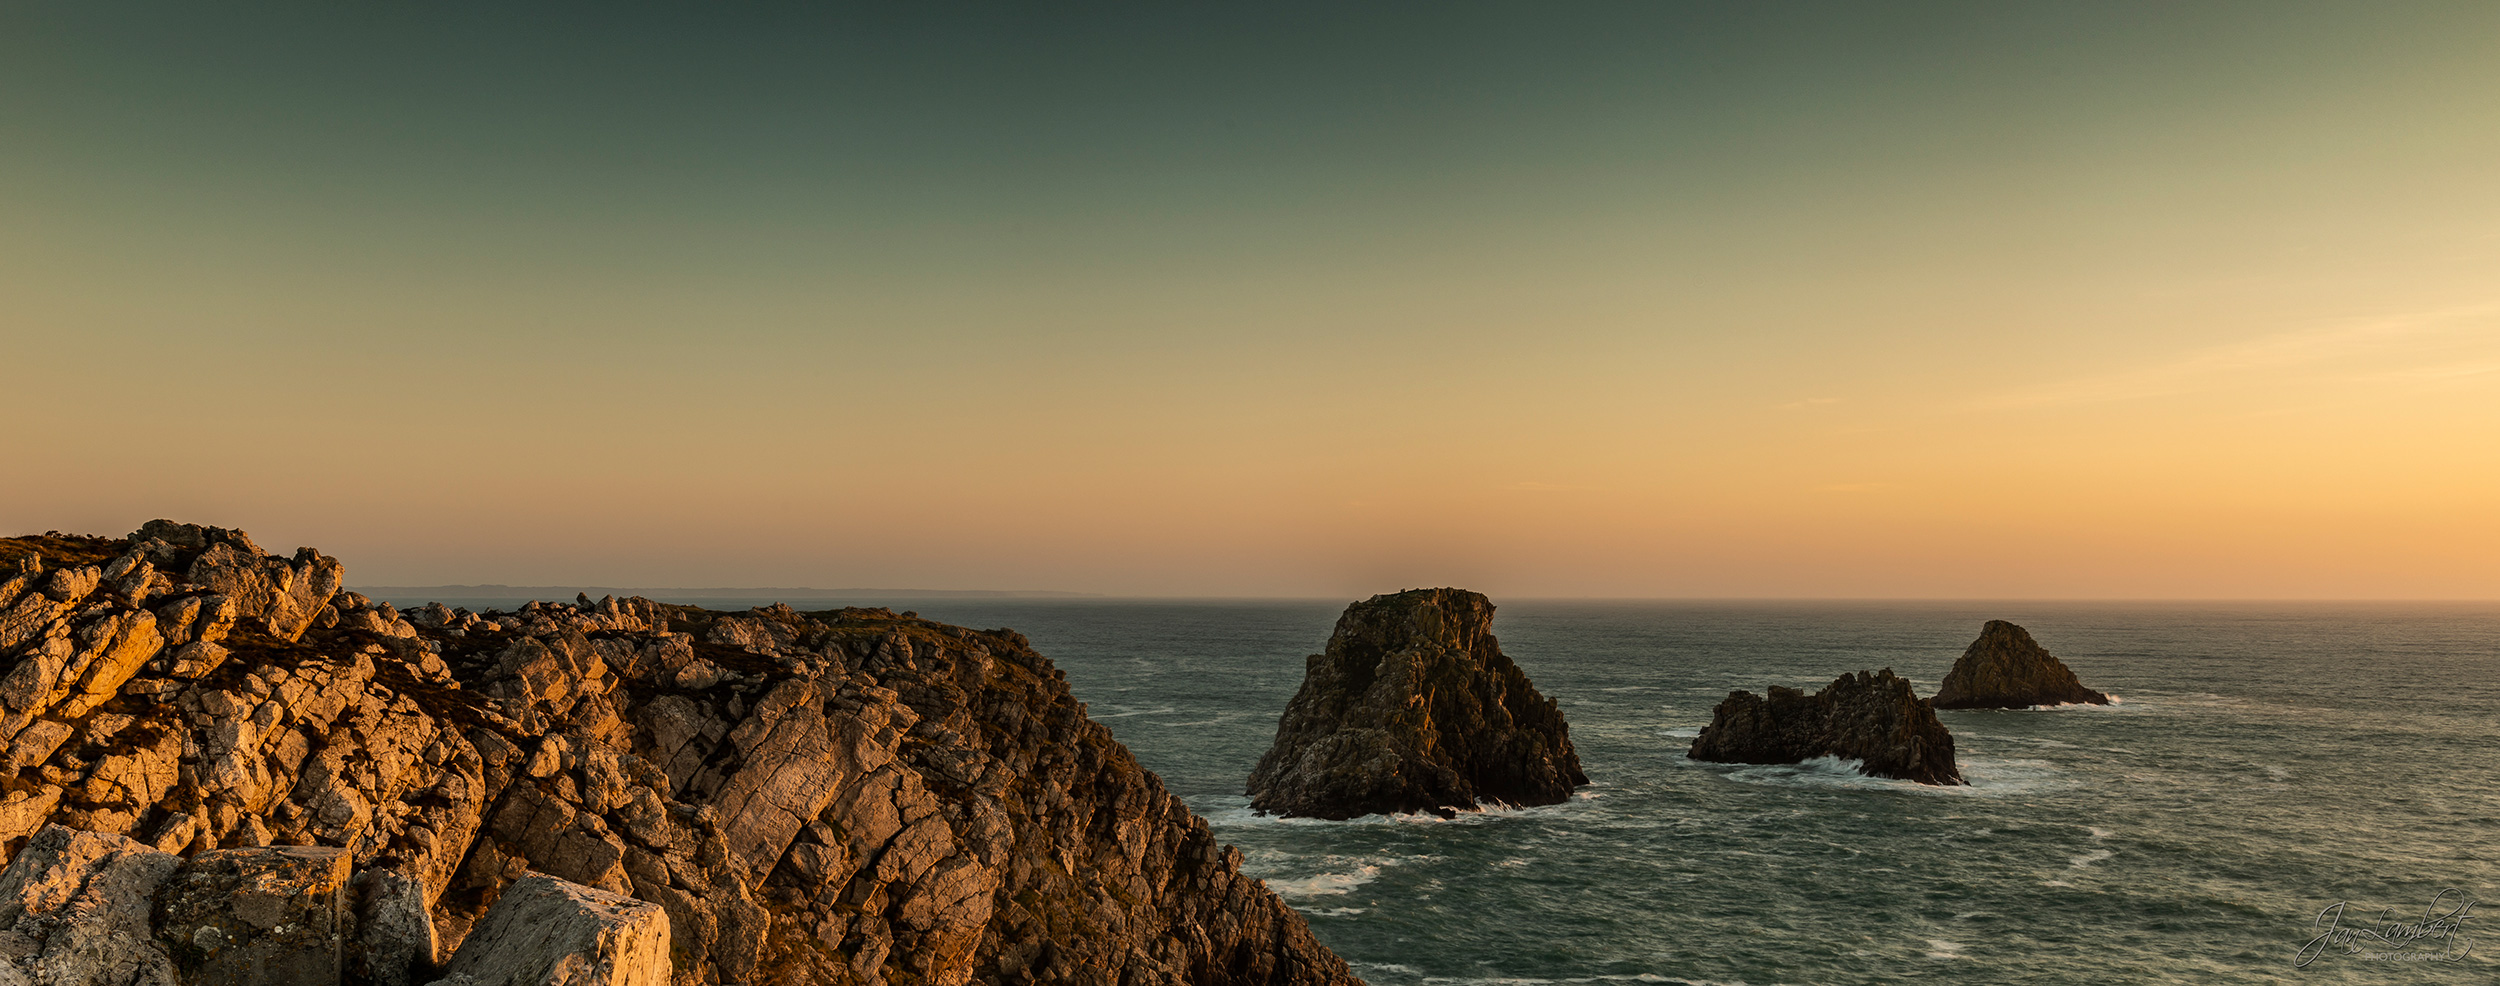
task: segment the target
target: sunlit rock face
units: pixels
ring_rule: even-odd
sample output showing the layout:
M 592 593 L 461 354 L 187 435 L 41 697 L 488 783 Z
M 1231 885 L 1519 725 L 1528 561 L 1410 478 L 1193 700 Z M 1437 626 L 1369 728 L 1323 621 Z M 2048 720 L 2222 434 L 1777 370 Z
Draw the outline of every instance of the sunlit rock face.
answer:
M 480 615 L 433 605 L 405 612 L 342 590 L 340 563 L 309 549 L 272 557 L 239 531 L 157 521 L 123 539 L 56 535 L 0 539 L 0 744 L 14 777 L 0 806 L 0 849 L 13 858 L 0 890 L 54 887 L 15 904 L 21 939 L 0 957 L 39 982 L 70 981 L 43 969 L 99 967 L 99 981 L 169 983 L 340 978 L 386 985 L 492 980 L 519 960 L 458 959 L 520 947 L 496 928 L 563 924 L 606 953 L 541 958 L 613 982 L 649 982 L 656 949 L 670 983 L 1355 983 L 1345 967 L 1225 846 L 1071 698 L 1062 675 L 1013 631 L 971 631 L 877 609 L 712 611 L 613 597 Z M 181 906 L 148 911 L 146 898 L 135 886 L 182 887 Z M 284 904 L 221 906 L 284 884 Z M 522 919 L 571 907 L 590 918 Z M 336 953 L 297 954 L 317 938 Z
M 2108 695 L 2085 687 L 2073 671 L 2038 644 L 2023 627 L 2003 620 L 1991 620 L 1948 673 L 1930 703 L 1938 709 L 2015 708 L 2068 704 L 2109 705 Z
M 1773 685 L 1767 698 L 1745 691 L 1734 691 L 1714 709 L 1712 722 L 1695 739 L 1687 755 L 1696 760 L 1756 764 L 1788 764 L 1828 756 L 1857 760 L 1864 774 L 1938 785 L 1962 785 L 1951 736 L 1928 705 L 1915 695 L 1909 682 L 1888 669 L 1844 675 L 1813 694 Z
M 1564 802 L 1586 780 L 1557 704 L 1539 694 L 1489 631 L 1494 608 L 1482 594 L 1444 587 L 1387 594 L 1348 606 L 1322 653 L 1307 658 L 1305 680 L 1283 715 L 1273 744 L 1247 782 L 1254 809 L 1285 815 L 1341 819 L 1367 814 L 1468 809 L 1487 804 L 1536 805 Z

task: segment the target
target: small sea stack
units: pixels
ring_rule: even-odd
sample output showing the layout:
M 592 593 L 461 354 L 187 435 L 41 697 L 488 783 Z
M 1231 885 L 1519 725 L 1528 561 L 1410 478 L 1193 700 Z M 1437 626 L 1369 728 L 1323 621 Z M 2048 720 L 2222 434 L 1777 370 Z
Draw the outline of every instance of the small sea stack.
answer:
M 2109 695 L 2084 687 L 2071 669 L 2039 645 L 2023 627 L 2003 620 L 1991 620 L 1950 670 L 1930 703 L 1936 709 L 2014 709 L 2063 704 L 2110 705 Z
M 1282 716 L 1274 743 L 1249 777 L 1247 792 L 1258 812 L 1331 819 L 1414 811 L 1452 812 L 1489 803 L 1522 806 L 1560 803 L 1586 781 L 1557 704 L 1539 694 L 1523 671 L 1503 653 L 1489 629 L 1495 608 L 1483 594 L 1440 587 L 1385 594 L 1348 606 L 1322 653 L 1308 657 L 1305 680 Z
M 1734 691 L 1714 709 L 1713 720 L 1696 738 L 1687 754 L 1692 759 L 1727 763 L 1790 764 L 1828 755 L 1858 760 L 1862 773 L 1940 786 L 1965 784 L 1956 764 L 1952 737 L 1928 706 L 1916 696 L 1909 682 L 1888 669 L 1844 675 L 1811 696 L 1796 689 L 1772 685 L 1767 698 L 1745 691 Z

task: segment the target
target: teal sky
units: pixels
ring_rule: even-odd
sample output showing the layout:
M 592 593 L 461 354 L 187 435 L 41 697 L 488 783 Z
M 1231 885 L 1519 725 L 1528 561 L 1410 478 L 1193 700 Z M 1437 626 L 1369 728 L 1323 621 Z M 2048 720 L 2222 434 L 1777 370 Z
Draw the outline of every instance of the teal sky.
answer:
M 0 405 L 20 427 L 0 527 L 124 531 L 156 515 L 245 527 L 276 545 L 321 544 L 369 582 L 907 585 L 1190 594 L 1348 594 L 1443 582 L 1531 595 L 2500 596 L 2500 207 L 2500 5 L 1901 3 L 869 9 L 453 5 L 223 9 L 139 4 L 0 5 L 0 335 L 13 365 Z M 2030 560 L 1976 575 L 1966 559 L 2010 543 Z

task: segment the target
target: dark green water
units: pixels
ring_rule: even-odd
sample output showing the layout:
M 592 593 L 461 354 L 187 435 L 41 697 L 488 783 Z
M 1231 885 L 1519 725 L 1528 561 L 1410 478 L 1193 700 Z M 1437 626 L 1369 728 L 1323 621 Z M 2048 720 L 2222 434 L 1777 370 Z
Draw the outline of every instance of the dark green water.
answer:
M 2500 983 L 2500 906 L 2467 908 L 2454 933 L 2399 949 L 2349 934 L 2300 966 L 2325 910 L 2339 903 L 2346 933 L 2500 896 L 2500 605 L 1737 604 L 1523 602 L 1501 606 L 1495 628 L 1507 651 L 1565 711 L 1592 785 L 1564 806 L 1330 822 L 1253 817 L 1240 788 L 1343 603 L 933 600 L 892 603 L 953 624 L 1020 629 L 1060 665 L 1089 710 L 1246 855 L 1246 867 L 1308 916 L 1316 933 L 1375 985 L 1627 981 L 1743 984 L 1895 982 L 1919 975 L 1966 983 Z M 1971 787 L 1943 789 L 1862 777 L 1840 762 L 1752 768 L 1694 763 L 1682 753 L 1728 690 L 1820 686 L 1843 672 L 1890 666 L 1928 692 L 1990 618 L 2021 622 L 2093 686 L 2122 698 L 2115 708 L 1943 712 Z
M 1375 984 L 1621 980 L 1710 983 L 1872 983 L 1922 976 L 1972 983 L 2494 983 L 2500 964 L 2479 940 L 2500 915 L 2469 909 L 2453 939 L 2349 954 L 2340 946 L 2297 968 L 2323 908 L 2345 901 L 2343 928 L 2376 928 L 2386 912 L 2416 923 L 2443 889 L 2487 900 L 2500 891 L 2500 606 L 2432 606 L 1522 603 L 1503 606 L 1495 627 L 1507 650 L 1564 709 L 1593 784 L 1567 805 L 1460 815 L 1322 822 L 1252 817 L 1240 787 L 1340 603 L 929 602 L 922 614 L 953 623 L 1019 628 L 1065 669 L 1080 699 L 1247 857 L 1247 867 L 1309 916 L 1317 934 Z M 2093 686 L 2122 697 L 2116 708 L 1944 713 L 1972 787 L 1946 790 L 1860 777 L 1843 763 L 1744 768 L 1693 763 L 1682 752 L 1728 689 L 1819 685 L 1844 671 L 1890 666 L 1929 691 L 1987 618 L 2020 621 Z M 2462 960 L 2431 957 L 2473 941 Z

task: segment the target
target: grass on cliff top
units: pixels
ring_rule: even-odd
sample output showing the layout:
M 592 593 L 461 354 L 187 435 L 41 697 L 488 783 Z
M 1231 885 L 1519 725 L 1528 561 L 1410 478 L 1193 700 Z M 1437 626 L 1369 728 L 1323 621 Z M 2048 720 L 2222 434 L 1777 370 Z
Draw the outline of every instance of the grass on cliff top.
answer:
M 104 564 L 126 552 L 130 543 L 127 539 L 120 539 L 67 534 L 54 531 L 39 535 L 29 535 L 0 539 L 0 562 L 28 555 L 39 556 L 46 571 Z

